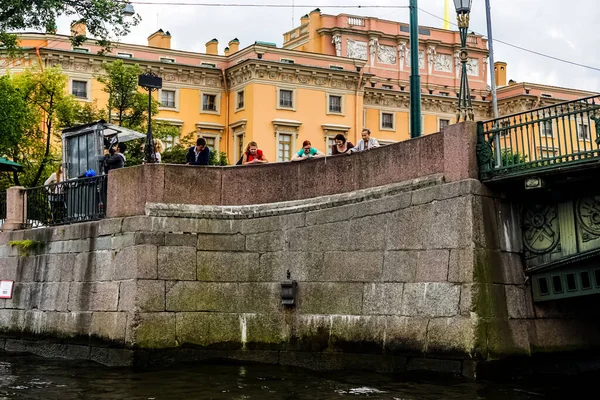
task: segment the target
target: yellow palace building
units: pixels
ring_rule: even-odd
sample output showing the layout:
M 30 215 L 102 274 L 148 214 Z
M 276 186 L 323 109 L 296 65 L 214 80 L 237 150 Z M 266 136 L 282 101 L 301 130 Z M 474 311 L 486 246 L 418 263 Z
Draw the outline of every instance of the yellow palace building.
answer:
M 118 44 L 105 56 L 98 55 L 99 48 L 91 40 L 74 49 L 67 35 L 36 33 L 19 33 L 20 44 L 24 49 L 24 57 L 16 60 L 0 59 L 0 73 L 15 72 L 39 64 L 45 67 L 60 66 L 69 77 L 68 91 L 82 102 L 97 101 L 99 107 L 105 107 L 109 98 L 98 79 L 103 63 L 121 60 L 129 64 L 136 64 L 163 77 L 163 88 L 156 95 L 160 105 L 156 121 L 178 127 L 181 135 L 193 134 L 206 138 L 211 149 L 226 152 L 230 163 L 236 163 L 248 141 L 256 141 L 270 161 L 288 161 L 306 139 L 315 147 L 326 152 L 339 132 L 356 144 L 363 127 L 368 127 L 382 145 L 409 139 L 409 102 L 410 50 L 408 24 L 343 14 L 335 16 L 323 14 L 317 9 L 302 18 L 298 27 L 284 34 L 284 43 L 281 49 L 272 43 L 256 42 L 241 49 L 238 39 L 230 40 L 223 54 L 219 54 L 219 43 L 215 38 L 206 43 L 205 54 L 172 49 L 170 32 L 159 30 L 148 36 L 148 45 Z M 458 56 L 460 41 L 458 32 L 420 26 L 419 55 L 422 86 L 423 134 L 434 133 L 455 122 L 457 95 L 460 80 Z M 529 84 L 506 84 L 506 64 L 498 62 L 499 104 L 501 112 L 511 113 L 594 94 L 589 92 Z M 468 72 L 476 120 L 490 119 L 491 97 L 487 83 L 487 43 L 480 35 L 470 35 L 468 40 L 469 52 Z M 85 26 L 76 24 L 71 31 L 85 35 Z M 173 137 L 171 144 L 180 138 Z

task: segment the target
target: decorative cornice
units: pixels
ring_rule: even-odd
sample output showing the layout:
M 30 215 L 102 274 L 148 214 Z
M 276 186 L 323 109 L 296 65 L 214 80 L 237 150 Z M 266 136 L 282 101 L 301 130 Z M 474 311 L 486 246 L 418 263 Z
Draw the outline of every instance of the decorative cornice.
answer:
M 221 124 L 216 123 L 204 122 L 198 122 L 194 125 L 199 129 L 203 129 L 216 130 L 220 131 L 221 134 L 225 128 L 225 126 Z

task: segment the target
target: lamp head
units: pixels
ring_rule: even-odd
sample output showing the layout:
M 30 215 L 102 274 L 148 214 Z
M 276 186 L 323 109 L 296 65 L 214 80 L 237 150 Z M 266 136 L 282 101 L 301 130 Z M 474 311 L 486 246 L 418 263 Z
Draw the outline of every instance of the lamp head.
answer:
M 472 2 L 472 0 L 454 0 L 455 7 L 457 14 L 466 14 L 470 13 Z
M 135 11 L 133 5 L 130 3 L 126 3 L 124 7 L 124 9 L 123 14 L 126 16 L 133 16 L 135 15 Z

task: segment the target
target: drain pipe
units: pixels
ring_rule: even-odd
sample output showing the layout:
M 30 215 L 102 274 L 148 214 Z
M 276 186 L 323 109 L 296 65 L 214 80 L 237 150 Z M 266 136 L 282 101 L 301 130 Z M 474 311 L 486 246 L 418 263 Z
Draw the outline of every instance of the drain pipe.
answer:
M 355 135 L 354 142 L 352 143 L 357 143 L 358 139 L 359 125 L 359 109 L 358 104 L 359 104 L 358 100 L 359 96 L 358 94 L 361 87 L 363 76 L 363 68 L 361 67 L 357 67 L 360 68 L 359 73 L 359 78 L 355 93 Z M 364 91 L 363 93 L 363 103 L 364 101 Z M 363 121 L 363 126 L 365 122 L 366 121 Z M 363 105 L 363 110 L 364 108 L 364 103 Z
M 226 154 L 230 155 L 229 154 L 229 118 L 230 120 L 229 111 L 229 106 L 230 108 L 229 99 L 230 95 L 226 77 L 225 68 L 221 68 L 223 78 L 223 82 L 225 91 L 226 104 L 225 117 L 225 126 L 223 132 L 225 137 L 223 138 L 225 143 Z M 233 159 L 232 162 L 236 162 Z

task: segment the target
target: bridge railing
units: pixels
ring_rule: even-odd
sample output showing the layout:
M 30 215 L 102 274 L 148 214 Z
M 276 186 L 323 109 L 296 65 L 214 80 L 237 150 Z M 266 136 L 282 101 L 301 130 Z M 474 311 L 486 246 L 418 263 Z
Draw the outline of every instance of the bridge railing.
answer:
M 477 155 L 481 180 L 495 180 L 534 173 L 560 166 L 568 166 L 597 160 L 600 156 L 600 129 L 597 125 L 600 121 L 600 95 L 589 97 L 532 110 L 478 123 L 478 134 Z

